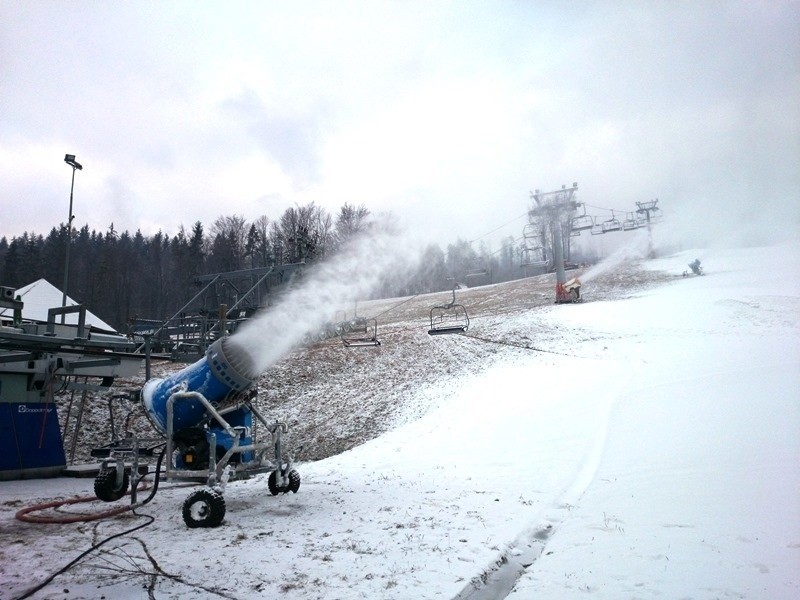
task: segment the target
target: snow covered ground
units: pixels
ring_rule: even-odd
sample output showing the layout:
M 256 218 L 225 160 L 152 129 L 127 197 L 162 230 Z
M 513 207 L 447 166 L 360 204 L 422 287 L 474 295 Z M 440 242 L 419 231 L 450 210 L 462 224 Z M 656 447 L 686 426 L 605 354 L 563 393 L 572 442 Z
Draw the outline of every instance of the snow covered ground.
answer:
M 165 486 L 141 512 L 157 517 L 151 525 L 111 541 L 35 594 L 33 598 L 396 598 L 480 599 L 485 598 L 800 598 L 800 243 L 778 247 L 683 253 L 647 262 L 646 268 L 679 276 L 698 254 L 707 274 L 676 279 L 621 300 L 594 300 L 587 283 L 582 305 L 551 305 L 472 320 L 469 335 L 487 339 L 526 341 L 514 347 L 458 336 L 414 339 L 442 353 L 469 345 L 486 346 L 487 352 L 470 354 L 475 364 L 429 379 L 408 395 L 409 413 L 423 416 L 342 454 L 298 467 L 303 479 L 299 493 L 270 497 L 263 476 L 227 485 L 225 522 L 217 529 L 186 529 L 179 512 L 188 489 Z M 0 483 L 0 599 L 16 598 L 98 541 L 146 521 L 134 515 L 76 525 L 41 525 L 16 522 L 13 512 L 36 501 L 91 492 L 92 480 L 57 479 Z

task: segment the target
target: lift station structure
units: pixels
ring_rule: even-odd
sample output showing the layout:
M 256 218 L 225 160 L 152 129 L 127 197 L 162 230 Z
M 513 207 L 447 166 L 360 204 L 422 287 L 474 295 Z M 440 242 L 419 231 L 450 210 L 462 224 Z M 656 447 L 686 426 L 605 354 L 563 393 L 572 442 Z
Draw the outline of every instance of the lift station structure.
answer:
M 169 353 L 173 359 L 193 361 L 202 356 L 213 342 L 235 331 L 239 323 L 250 317 L 259 309 L 267 305 L 270 295 L 278 294 L 289 286 L 301 272 L 306 263 L 294 263 L 274 266 L 200 275 L 193 280 L 199 291 L 170 317 L 163 321 L 138 318 L 130 319 L 131 335 L 139 339 L 138 351 L 151 350 L 157 353 Z
M 138 372 L 144 356 L 132 353 L 132 343 L 123 335 L 99 331 L 87 324 L 85 306 L 54 307 L 48 310 L 47 322 L 29 322 L 21 319 L 23 302 L 16 298 L 14 288 L 0 287 L 0 308 L 12 309 L 15 318 L 7 324 L 0 324 L 0 480 L 55 476 L 65 470 L 67 460 L 55 402 L 55 394 L 66 391 L 81 394 L 81 400 L 77 407 L 70 453 L 73 457 L 87 392 L 107 392 L 118 377 L 131 377 Z M 63 324 L 56 321 L 69 314 L 78 314 L 77 324 Z M 73 404 L 71 399 L 63 429 L 66 435 Z

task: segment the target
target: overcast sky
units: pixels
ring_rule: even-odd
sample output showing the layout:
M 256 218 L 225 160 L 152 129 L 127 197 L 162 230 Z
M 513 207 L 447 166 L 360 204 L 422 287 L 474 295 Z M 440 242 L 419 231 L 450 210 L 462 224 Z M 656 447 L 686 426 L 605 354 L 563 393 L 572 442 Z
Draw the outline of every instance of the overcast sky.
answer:
M 313 201 L 335 213 L 344 202 L 366 205 L 373 213 L 390 212 L 408 227 L 444 245 L 458 238 L 473 240 L 509 222 L 485 240 L 505 235 L 520 237 L 531 189 L 549 190 L 579 182 L 579 199 L 593 206 L 629 211 L 636 201 L 658 199 L 668 221 L 683 231 L 800 231 L 800 4 L 796 2 L 629 1 L 599 2 L 468 1 L 324 2 L 57 2 L 0 0 L 0 237 L 33 231 L 44 234 L 67 220 L 71 171 L 62 158 L 70 152 L 85 166 L 75 177 L 75 224 L 104 232 L 113 221 L 116 230 L 175 233 L 199 220 L 208 228 L 218 215 L 277 218 L 288 207 Z

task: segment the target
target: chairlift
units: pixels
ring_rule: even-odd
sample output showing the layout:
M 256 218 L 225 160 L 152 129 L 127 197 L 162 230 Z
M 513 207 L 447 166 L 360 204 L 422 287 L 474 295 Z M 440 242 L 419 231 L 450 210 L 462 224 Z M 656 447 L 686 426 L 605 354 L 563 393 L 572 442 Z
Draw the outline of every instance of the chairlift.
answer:
M 571 235 L 575 234 L 579 235 L 581 231 L 590 230 L 595 226 L 594 218 L 586 213 L 585 205 L 582 204 L 583 214 L 572 218 L 571 224 Z
M 348 318 L 346 312 L 347 311 L 337 311 L 337 316 L 336 335 L 341 335 L 344 333 L 349 333 L 358 332 L 365 333 L 367 330 L 367 319 L 358 315 L 357 312 L 357 302 L 354 310 L 354 314 L 353 318 Z
M 547 266 L 548 263 L 546 259 L 546 255 L 544 250 L 541 246 L 531 247 L 525 246 L 522 250 L 523 253 L 520 264 L 521 267 L 542 267 Z
M 614 217 L 614 212 L 612 209 L 612 218 L 607 220 L 602 223 L 602 233 L 606 233 L 615 231 L 619 231 L 622 229 L 622 225 L 620 221 Z
M 454 286 L 452 292 L 452 300 L 447 304 L 434 306 L 430 312 L 430 320 L 431 324 L 428 333 L 430 335 L 439 335 L 465 333 L 469 326 L 469 318 L 466 309 L 463 305 L 456 303 Z
M 377 338 L 377 318 L 360 318 L 352 320 L 357 322 L 357 326 L 360 332 L 367 335 L 357 336 L 348 336 L 342 335 L 342 342 L 347 347 L 371 347 L 380 346 L 381 342 Z M 363 323 L 363 331 L 361 328 Z
M 472 285 L 481 285 L 481 281 L 485 281 L 489 272 L 486 264 L 486 260 L 482 258 L 479 258 L 472 261 L 468 267 L 467 271 L 464 275 L 465 283 Z
M 531 223 L 527 223 L 523 229 L 523 239 L 524 237 L 522 252 L 523 253 L 520 265 L 522 267 L 541 267 L 547 265 L 546 254 L 542 241 L 542 233 L 541 228 Z
M 627 213 L 626 217 L 622 223 L 622 230 L 625 231 L 632 230 L 637 228 L 636 221 L 632 213 Z
M 653 210 L 653 214 L 651 218 L 651 224 L 657 224 L 662 222 L 664 218 L 663 215 L 663 211 L 657 207 L 656 206 Z
M 603 230 L 603 225 L 599 223 L 595 223 L 597 224 L 594 224 L 591 230 L 591 235 L 600 235 L 605 233 L 604 228 Z

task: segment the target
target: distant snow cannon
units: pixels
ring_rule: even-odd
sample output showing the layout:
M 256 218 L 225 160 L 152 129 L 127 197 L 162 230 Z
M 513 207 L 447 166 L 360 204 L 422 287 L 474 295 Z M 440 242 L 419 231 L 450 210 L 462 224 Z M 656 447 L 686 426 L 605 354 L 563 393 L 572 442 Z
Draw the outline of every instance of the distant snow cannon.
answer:
M 580 301 L 580 294 L 581 282 L 576 276 L 562 284 L 558 283 L 556 287 L 557 293 L 557 303 L 566 303 L 568 302 L 575 303 Z
M 703 269 L 701 265 L 701 261 L 699 259 L 695 259 L 695 260 L 688 264 L 692 272 L 696 275 L 703 275 Z M 686 277 L 689 273 L 686 271 L 684 271 L 682 276 Z
M 208 487 L 194 492 L 183 502 L 183 518 L 188 527 L 215 527 L 221 523 L 225 515 L 224 486 L 231 479 L 269 472 L 268 487 L 273 495 L 299 491 L 300 475 L 292 468 L 293 458 L 283 461 L 281 449 L 281 437 L 289 430 L 285 424 L 278 422 L 268 423 L 252 403 L 256 393 L 252 386 L 260 374 L 246 350 L 227 337 L 213 342 L 202 359 L 178 372 L 167 377 L 148 380 L 142 390 L 141 398 L 146 413 L 156 429 L 166 437 L 164 455 L 168 459 L 164 477 L 206 480 Z M 123 497 L 129 482 L 124 462 L 125 454 L 139 451 L 137 443 L 105 459 L 95 482 L 95 490 L 97 497 L 108 502 Z M 253 440 L 254 418 L 270 433 L 271 441 L 259 443 Z

